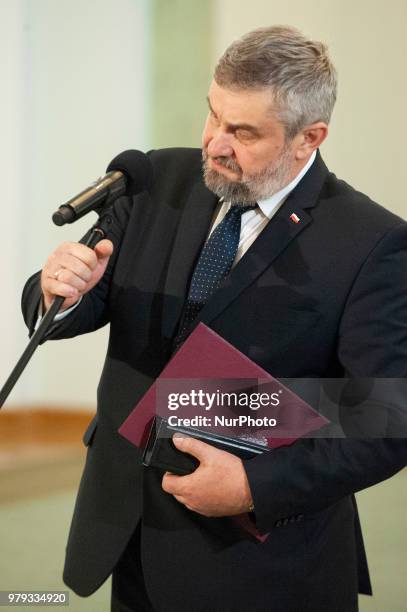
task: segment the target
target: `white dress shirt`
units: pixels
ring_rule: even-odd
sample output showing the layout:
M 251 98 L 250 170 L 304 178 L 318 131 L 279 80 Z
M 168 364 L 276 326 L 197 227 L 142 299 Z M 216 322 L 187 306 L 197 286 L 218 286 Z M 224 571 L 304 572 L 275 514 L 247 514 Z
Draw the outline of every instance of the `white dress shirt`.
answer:
M 314 151 L 307 163 L 291 182 L 286 186 L 269 198 L 259 201 L 258 205 L 255 209 L 247 211 L 242 214 L 240 239 L 237 253 L 233 266 L 239 261 L 279 209 L 291 192 L 305 175 L 312 165 L 316 156 L 316 152 Z M 230 202 L 221 201 L 216 211 L 208 238 L 216 227 L 223 219 L 231 206 Z

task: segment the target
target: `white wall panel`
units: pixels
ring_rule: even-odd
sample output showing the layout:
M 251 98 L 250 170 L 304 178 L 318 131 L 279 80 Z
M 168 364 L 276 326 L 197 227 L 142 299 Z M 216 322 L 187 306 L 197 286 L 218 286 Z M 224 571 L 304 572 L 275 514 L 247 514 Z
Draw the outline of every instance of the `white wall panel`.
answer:
M 405 111 L 407 104 L 407 82 L 405 78 L 405 59 L 407 55 L 407 40 L 405 33 L 407 18 L 407 3 L 403 0 L 391 0 L 387 3 L 380 0 L 306 0 L 254 0 L 237 3 L 233 0 L 214 0 L 215 13 L 214 60 L 233 39 L 254 28 L 267 25 L 286 24 L 297 27 L 309 36 L 327 43 L 339 74 L 339 96 L 333 116 L 330 136 L 322 148 L 322 153 L 331 170 L 388 208 L 407 218 L 407 206 L 404 194 L 404 184 L 407 161 L 405 145 L 407 134 Z
M 5 246 L 7 265 L 0 315 L 5 332 L 0 361 L 0 385 L 26 344 L 25 331 L 19 311 L 20 292 L 26 278 L 43 264 L 49 252 L 62 240 L 77 240 L 96 219 L 93 213 L 74 225 L 58 229 L 50 223 L 52 211 L 103 173 L 110 160 L 119 152 L 128 148 L 148 148 L 149 70 L 149 0 L 28 0 L 17 2 L 2 0 L 1 38 L 2 58 L 8 58 L 2 72 L 2 88 L 7 94 L 7 130 L 2 139 L 2 154 L 8 158 L 2 168 L 7 174 L 7 201 L 14 204 L 6 219 L 7 231 Z M 46 344 L 39 349 L 9 400 L 9 405 L 25 403 L 75 405 L 94 405 L 96 388 L 105 353 L 106 331 L 73 340 Z

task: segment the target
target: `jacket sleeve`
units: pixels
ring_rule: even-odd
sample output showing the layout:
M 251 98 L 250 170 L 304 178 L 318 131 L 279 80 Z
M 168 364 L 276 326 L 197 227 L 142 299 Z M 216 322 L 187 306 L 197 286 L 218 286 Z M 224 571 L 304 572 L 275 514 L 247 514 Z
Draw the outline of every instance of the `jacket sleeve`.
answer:
M 338 333 L 337 353 L 347 378 L 391 379 L 398 391 L 396 411 L 398 426 L 393 423 L 390 433 L 400 428 L 396 438 L 387 437 L 393 435 L 385 431 L 375 435 L 375 423 L 371 424 L 368 436 L 359 432 L 358 437 L 300 439 L 288 447 L 283 447 L 244 462 L 256 509 L 256 523 L 261 531 L 267 532 L 285 518 L 322 510 L 345 496 L 387 479 L 405 466 L 407 462 L 406 416 L 407 412 L 406 378 L 407 374 L 407 224 L 401 224 L 384 235 L 366 259 L 353 283 L 343 313 Z M 377 401 L 364 406 L 364 415 L 374 421 L 378 412 Z M 340 413 L 346 416 L 349 406 L 340 406 Z M 383 409 L 392 409 L 390 400 Z

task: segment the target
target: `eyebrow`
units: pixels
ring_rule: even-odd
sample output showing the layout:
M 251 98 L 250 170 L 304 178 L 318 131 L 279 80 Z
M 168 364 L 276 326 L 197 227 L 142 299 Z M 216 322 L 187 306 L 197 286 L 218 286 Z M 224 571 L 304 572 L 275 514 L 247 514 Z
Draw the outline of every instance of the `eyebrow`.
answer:
M 254 126 L 250 124 L 243 123 L 235 124 L 231 124 L 227 123 L 228 128 L 232 131 L 235 131 L 239 129 L 244 130 L 250 131 L 253 135 L 257 136 L 261 136 L 260 135 L 259 129 Z M 210 102 L 209 96 L 205 96 L 210 110 L 215 116 L 216 118 L 216 114 L 212 107 L 211 103 Z

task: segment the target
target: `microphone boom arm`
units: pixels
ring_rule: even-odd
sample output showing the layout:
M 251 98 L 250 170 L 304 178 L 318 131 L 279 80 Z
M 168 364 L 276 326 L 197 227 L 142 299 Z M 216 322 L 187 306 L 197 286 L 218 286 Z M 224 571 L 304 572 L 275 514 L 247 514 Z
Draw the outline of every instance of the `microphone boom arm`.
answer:
M 112 221 L 111 213 L 113 202 L 124 193 L 134 195 L 150 188 L 153 181 L 153 167 L 147 155 L 138 150 L 128 150 L 121 153 L 112 160 L 107 169 L 107 173 L 82 192 L 61 206 L 53 215 L 53 220 L 56 225 L 62 225 L 73 222 L 94 209 L 99 214 L 99 219 L 92 228 L 85 245 L 94 248 L 99 241 L 106 236 Z M 65 298 L 57 295 L 43 317 L 37 329 L 32 336 L 29 343 L 6 382 L 0 391 L 0 409 L 18 380 L 39 344 L 43 342 L 48 331 Z
M 63 296 L 56 296 L 43 317 L 38 327 L 32 336 L 27 346 L 10 375 L 0 391 L 0 410 L 20 377 L 39 344 L 43 342 L 47 333 L 53 322 L 55 316 L 58 312 L 65 299 Z M 91 229 L 91 233 L 85 243 L 85 245 L 93 249 L 99 241 L 106 237 L 112 218 L 110 214 L 111 207 L 109 207 L 98 220 Z

